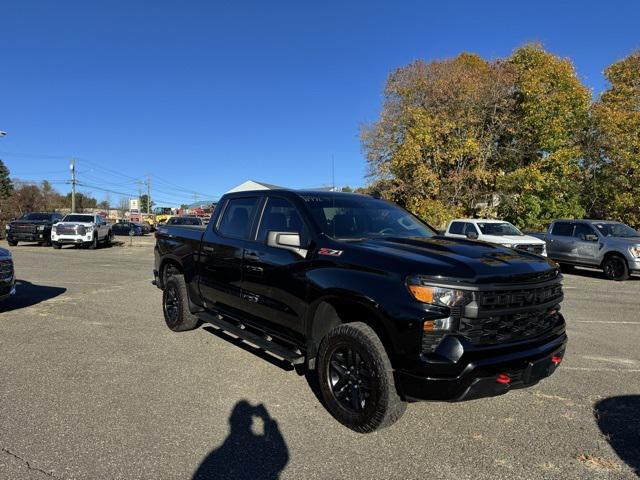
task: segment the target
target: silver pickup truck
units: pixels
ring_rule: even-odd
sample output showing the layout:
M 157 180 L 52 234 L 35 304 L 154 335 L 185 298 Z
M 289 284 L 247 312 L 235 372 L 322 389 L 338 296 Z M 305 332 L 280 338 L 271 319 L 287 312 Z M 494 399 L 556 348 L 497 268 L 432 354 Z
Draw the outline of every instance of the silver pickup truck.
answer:
M 560 263 L 565 271 L 575 266 L 583 266 L 602 269 L 606 277 L 612 280 L 627 280 L 632 273 L 640 273 L 640 233 L 632 228 L 620 222 L 595 220 L 555 220 L 550 226 L 544 237 L 548 257 Z

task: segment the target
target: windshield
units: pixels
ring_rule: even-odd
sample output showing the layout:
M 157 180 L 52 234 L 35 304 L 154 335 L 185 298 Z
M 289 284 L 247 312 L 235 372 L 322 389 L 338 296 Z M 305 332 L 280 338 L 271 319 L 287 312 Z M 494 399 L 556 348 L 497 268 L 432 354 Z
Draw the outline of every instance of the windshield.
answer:
M 94 219 L 95 218 L 91 215 L 82 215 L 72 214 L 64 217 L 63 222 L 74 222 L 89 223 L 93 223 Z
M 412 237 L 432 237 L 436 233 L 415 217 L 399 207 L 381 200 L 377 200 L 366 196 L 325 193 L 318 193 L 301 196 L 310 210 L 315 221 L 322 232 L 328 236 L 338 239 L 357 239 L 381 236 Z
M 636 237 L 640 236 L 638 232 L 632 228 L 624 224 L 616 222 L 610 223 L 594 223 L 595 226 L 603 236 L 608 237 Z
M 27 213 L 21 217 L 22 220 L 43 221 L 47 221 L 51 220 L 52 216 L 51 214 L 45 213 Z
M 522 236 L 523 234 L 516 227 L 511 224 L 507 222 L 502 222 L 498 223 L 492 222 L 490 223 L 479 223 L 477 224 L 481 231 L 485 235 L 508 236 Z

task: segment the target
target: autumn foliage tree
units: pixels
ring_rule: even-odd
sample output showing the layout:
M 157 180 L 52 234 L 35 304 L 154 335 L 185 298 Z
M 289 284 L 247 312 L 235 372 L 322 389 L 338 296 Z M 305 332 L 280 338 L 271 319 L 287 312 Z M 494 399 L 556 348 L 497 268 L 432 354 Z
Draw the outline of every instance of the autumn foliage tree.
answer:
M 500 216 L 522 227 L 543 228 L 554 218 L 569 217 L 580 218 L 599 205 L 601 215 L 630 220 L 621 213 L 630 211 L 633 197 L 638 198 L 638 172 L 640 75 L 638 69 L 640 57 L 636 54 L 610 67 L 606 73 L 611 86 L 593 106 L 591 93 L 580 81 L 571 62 L 545 51 L 540 45 L 530 44 L 517 49 L 509 58 L 487 61 L 476 55 L 465 53 L 453 59 L 429 62 L 418 61 L 394 71 L 386 82 L 382 111 L 378 120 L 362 129 L 361 137 L 371 176 L 368 189 L 400 204 L 439 226 L 455 216 Z M 584 191 L 589 180 L 598 177 L 603 185 L 613 185 L 604 179 L 615 179 L 615 188 L 599 189 L 598 194 L 603 201 L 597 203 Z M 614 208 L 603 208 L 611 201 L 620 207 L 620 213 Z M 640 224 L 639 217 L 629 223 Z M 616 138 L 610 144 L 606 137 Z

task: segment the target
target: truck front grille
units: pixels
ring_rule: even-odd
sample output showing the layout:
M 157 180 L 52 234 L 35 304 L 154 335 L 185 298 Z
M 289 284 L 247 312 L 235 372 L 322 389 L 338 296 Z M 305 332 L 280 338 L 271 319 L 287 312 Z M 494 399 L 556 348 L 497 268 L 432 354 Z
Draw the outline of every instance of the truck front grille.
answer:
M 557 313 L 558 304 L 563 300 L 562 286 L 558 281 L 544 286 L 524 288 L 474 292 L 474 299 L 472 303 L 466 306 L 460 317 L 459 328 L 459 333 L 474 345 L 487 345 L 513 342 L 533 338 L 546 334 L 563 325 L 562 317 Z
M 538 337 L 551 331 L 561 323 L 561 317 L 556 313 L 551 313 L 546 310 L 541 312 L 539 311 L 474 319 L 462 318 L 460 322 L 460 333 L 473 344 L 484 345 L 506 343 Z
M 542 244 L 524 244 L 520 245 L 516 245 L 515 248 L 519 250 L 522 250 L 541 255 L 544 253 L 544 247 L 546 247 Z
M 14 269 L 12 260 L 0 260 L 0 278 L 3 279 L 9 279 L 13 277 Z
M 31 234 L 36 232 L 36 226 L 34 225 L 28 225 L 19 224 L 15 225 L 11 225 L 10 230 L 13 233 L 18 233 L 22 234 L 23 233 Z
M 76 233 L 76 226 L 72 225 L 58 225 L 56 228 L 56 233 L 59 235 L 75 235 Z

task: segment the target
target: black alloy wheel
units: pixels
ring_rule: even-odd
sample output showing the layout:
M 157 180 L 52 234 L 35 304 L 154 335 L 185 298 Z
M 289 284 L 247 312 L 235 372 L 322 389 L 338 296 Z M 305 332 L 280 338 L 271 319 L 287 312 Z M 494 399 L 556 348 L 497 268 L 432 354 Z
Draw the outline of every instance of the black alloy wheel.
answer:
M 617 255 L 612 255 L 605 260 L 603 264 L 603 271 L 605 275 L 608 279 L 619 281 L 629 279 L 629 274 L 627 264 L 623 258 Z
M 166 321 L 168 325 L 177 325 L 179 322 L 179 318 L 180 314 L 181 304 L 179 295 L 175 286 L 171 285 L 165 290 L 164 297 L 164 312 Z
M 367 365 L 361 353 L 351 345 L 343 345 L 335 348 L 330 354 L 330 360 L 327 366 L 328 370 L 326 376 L 330 390 L 337 403 L 343 408 L 352 413 L 359 413 L 364 411 L 371 394 L 372 377 L 371 370 Z

